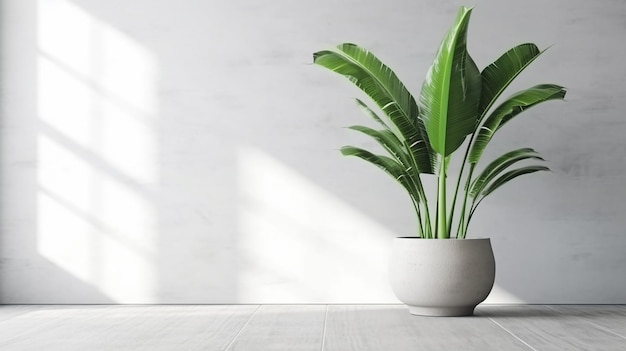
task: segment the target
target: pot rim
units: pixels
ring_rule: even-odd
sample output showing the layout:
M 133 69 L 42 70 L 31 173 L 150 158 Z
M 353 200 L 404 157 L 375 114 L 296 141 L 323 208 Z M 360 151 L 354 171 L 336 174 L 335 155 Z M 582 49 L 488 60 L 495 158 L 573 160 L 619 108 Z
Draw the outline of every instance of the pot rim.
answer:
M 418 237 L 414 237 L 405 236 L 401 237 L 396 237 L 393 239 L 421 239 L 429 241 L 443 241 L 447 240 L 456 241 L 462 241 L 481 240 L 488 240 L 492 239 L 488 237 L 468 238 L 446 238 L 448 239 L 436 238 L 429 239 Z

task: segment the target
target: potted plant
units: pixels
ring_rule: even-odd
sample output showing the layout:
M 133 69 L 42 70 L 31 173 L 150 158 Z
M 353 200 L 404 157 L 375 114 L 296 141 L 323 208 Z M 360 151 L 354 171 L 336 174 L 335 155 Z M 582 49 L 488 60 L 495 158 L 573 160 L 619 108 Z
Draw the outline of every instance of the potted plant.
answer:
M 445 36 L 422 85 L 419 97 L 415 99 L 392 70 L 366 49 L 350 43 L 341 44 L 334 50 L 326 50 L 313 53 L 314 63 L 346 77 L 369 97 L 382 113 L 382 117 L 358 98 L 357 103 L 380 127 L 376 129 L 364 126 L 353 126 L 349 128 L 373 138 L 389 155 L 381 155 L 353 146 L 341 147 L 342 155 L 355 156 L 375 165 L 395 179 L 408 193 L 417 218 L 417 236 L 394 238 L 390 268 L 391 284 L 396 296 L 407 305 L 412 314 L 446 316 L 471 315 L 475 307 L 487 297 L 493 285 L 495 274 L 494 258 L 489 238 L 466 239 L 470 222 L 481 201 L 504 184 L 522 175 L 548 170 L 539 154 L 531 148 L 517 149 L 503 154 L 483 167 L 479 165 L 483 152 L 493 137 L 505 124 L 525 110 L 546 101 L 564 99 L 566 92 L 562 85 L 542 84 L 517 92 L 505 99 L 499 99 L 502 93 L 516 77 L 542 53 L 535 44 L 527 43 L 513 47 L 480 72 L 466 49 L 467 30 L 472 8 L 461 7 L 454 22 Z M 429 197 L 424 188 L 423 177 L 436 177 L 436 196 Z M 449 164 L 456 155 L 461 169 L 454 179 L 448 172 Z

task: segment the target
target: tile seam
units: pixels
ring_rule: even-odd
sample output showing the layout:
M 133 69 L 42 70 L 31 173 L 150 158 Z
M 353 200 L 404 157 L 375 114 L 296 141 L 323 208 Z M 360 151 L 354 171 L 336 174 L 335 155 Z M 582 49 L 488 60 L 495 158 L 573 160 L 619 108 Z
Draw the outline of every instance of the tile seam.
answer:
M 325 347 L 326 335 L 328 315 L 329 305 L 326 305 L 325 312 L 323 327 L 322 334 L 321 347 L 321 351 L 324 351 Z
M 229 343 L 224 350 L 224 351 L 228 351 L 246 328 L 257 313 L 260 309 L 262 305 L 258 305 L 254 312 L 253 312 L 244 324 L 237 333 L 232 339 Z
M 511 331 L 506 328 L 496 321 L 491 317 L 488 317 L 488 319 L 499 327 L 519 341 L 527 347 L 534 351 L 539 351 L 533 347 L 525 341 Z

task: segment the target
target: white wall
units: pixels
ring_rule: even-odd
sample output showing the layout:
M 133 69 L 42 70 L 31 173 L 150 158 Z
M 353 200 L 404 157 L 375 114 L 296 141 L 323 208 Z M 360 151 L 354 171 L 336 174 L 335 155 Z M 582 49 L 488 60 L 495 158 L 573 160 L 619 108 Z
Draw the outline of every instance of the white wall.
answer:
M 343 159 L 336 150 L 344 144 L 372 145 L 342 127 L 367 121 L 350 100 L 361 94 L 342 79 L 311 64 L 311 53 L 347 40 L 369 48 L 396 70 L 415 94 L 437 48 L 461 1 L 320 1 L 80 0 L 3 0 L 2 4 L 1 131 L 0 303 L 240 303 L 277 302 L 396 302 L 387 285 L 386 263 L 391 237 L 413 234 L 413 214 L 404 192 L 378 170 L 354 159 Z M 511 46 L 528 40 L 550 49 L 520 77 L 518 88 L 542 82 L 560 83 L 569 89 L 566 103 L 553 102 L 529 111 L 501 132 L 488 156 L 517 147 L 529 146 L 541 151 L 554 171 L 521 179 L 486 200 L 473 225 L 472 235 L 491 237 L 497 258 L 497 283 L 489 302 L 528 303 L 626 303 L 626 119 L 621 101 L 626 94 L 623 35 L 626 28 L 626 4 L 622 1 L 477 1 L 469 33 L 469 50 L 482 68 Z

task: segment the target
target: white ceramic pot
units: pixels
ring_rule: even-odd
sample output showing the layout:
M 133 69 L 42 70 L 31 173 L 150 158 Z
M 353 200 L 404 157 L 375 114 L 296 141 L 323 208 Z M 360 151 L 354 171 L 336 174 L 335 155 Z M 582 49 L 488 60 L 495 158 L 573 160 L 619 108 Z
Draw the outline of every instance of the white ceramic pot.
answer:
M 489 239 L 441 239 L 395 238 L 393 244 L 390 267 L 391 286 L 397 298 L 409 307 L 409 312 L 416 315 L 437 316 L 461 316 L 472 315 L 475 307 L 486 298 L 492 289 L 495 277 L 495 260 Z

